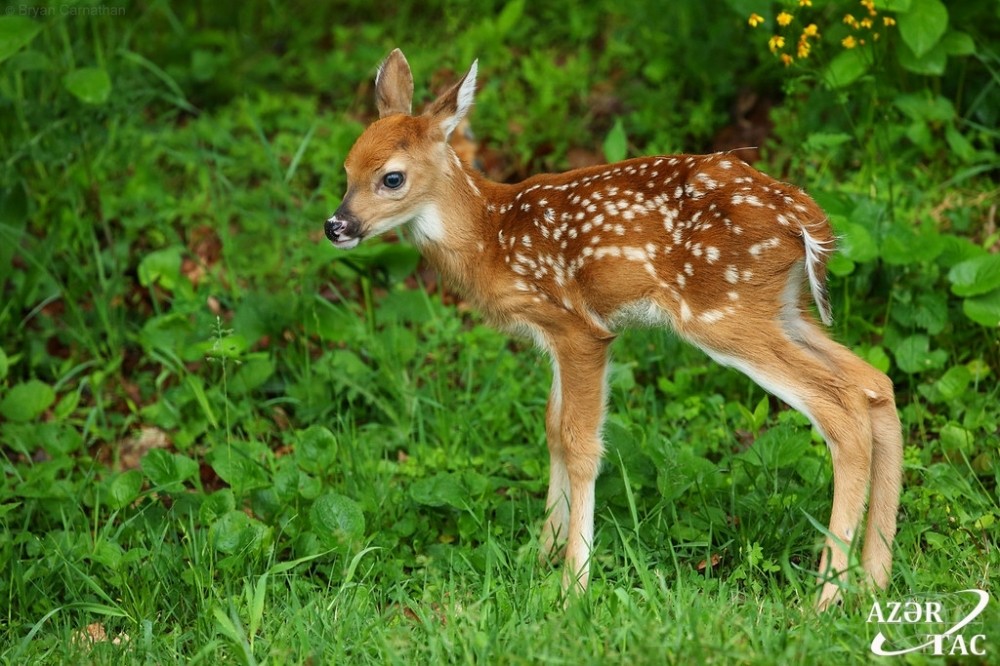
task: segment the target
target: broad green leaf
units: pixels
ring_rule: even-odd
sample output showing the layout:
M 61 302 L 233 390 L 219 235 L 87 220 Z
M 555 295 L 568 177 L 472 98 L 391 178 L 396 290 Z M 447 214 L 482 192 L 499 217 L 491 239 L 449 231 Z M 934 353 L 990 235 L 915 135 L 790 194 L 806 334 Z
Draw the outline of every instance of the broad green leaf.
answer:
M 1000 255 L 994 254 L 989 254 L 967 260 L 953 266 L 948 273 L 948 277 L 952 284 L 951 289 L 956 295 L 965 297 L 981 295 L 994 290 L 1000 287 Z
M 1000 326 L 1000 288 L 988 293 L 968 298 L 963 301 L 963 311 L 967 317 L 976 322 L 985 326 L 994 327 Z
M 88 558 L 114 570 L 118 569 L 122 562 L 125 552 L 121 545 L 117 543 L 103 539 L 99 539 L 95 544 L 93 549 Z
M 935 335 L 943 330 L 948 322 L 947 294 L 933 291 L 922 292 L 913 297 L 912 292 L 904 290 L 897 299 L 897 303 L 892 310 L 891 315 L 893 319 L 901 324 L 906 328 L 919 327 L 927 330 L 929 334 Z
M 229 388 L 234 394 L 244 395 L 263 385 L 274 373 L 276 367 L 273 360 L 266 356 L 258 358 L 252 358 L 243 361 L 230 381 Z
M 944 72 L 948 55 L 942 43 L 937 44 L 929 51 L 921 56 L 916 56 L 910 48 L 904 43 L 896 51 L 898 60 L 903 69 L 919 74 L 929 76 L 941 76 Z
M 15 385 L 10 389 L 0 402 L 0 414 L 12 421 L 24 422 L 33 420 L 46 411 L 55 401 L 55 392 L 53 388 L 41 381 L 33 379 L 23 383 Z
M 857 223 L 845 223 L 837 230 L 841 235 L 838 246 L 839 251 L 846 257 L 852 261 L 862 263 L 872 261 L 878 257 L 879 251 L 877 244 L 867 228 Z
M 972 374 L 967 367 L 963 365 L 950 367 L 941 378 L 936 383 L 936 387 L 942 398 L 946 400 L 954 400 L 962 397 L 972 379 Z
M 824 82 L 830 89 L 836 89 L 848 86 L 867 72 L 870 66 L 870 59 L 862 48 L 841 51 L 830 63 L 821 76 Z
M 142 259 L 139 264 L 137 273 L 141 286 L 148 287 L 157 284 L 169 291 L 174 291 L 181 275 L 182 256 L 183 248 L 179 246 L 173 246 L 148 253 Z
M 964 428 L 954 423 L 947 423 L 941 429 L 940 434 L 941 446 L 946 452 L 953 451 L 968 451 L 974 444 L 975 438 L 971 432 Z
M 7 376 L 9 371 L 9 360 L 4 350 L 0 347 L 0 381 L 4 380 Z
M 874 345 L 866 351 L 862 356 L 874 367 L 883 372 L 888 372 L 891 362 L 884 348 L 879 345 Z
M 945 122 L 953 120 L 957 115 L 952 101 L 940 95 L 931 97 L 924 94 L 906 94 L 898 96 L 892 103 L 910 118 L 916 120 Z
M 897 366 L 906 373 L 912 374 L 942 367 L 947 359 L 947 353 L 943 350 L 929 351 L 929 338 L 925 335 L 914 335 L 900 341 L 893 350 Z
M 603 144 L 603 150 L 606 161 L 610 163 L 617 162 L 623 160 L 627 155 L 628 150 L 627 137 L 621 118 L 616 118 L 615 123 L 605 138 Z
M 97 105 L 106 102 L 111 92 L 111 81 L 107 71 L 101 68 L 88 67 L 74 70 L 66 74 L 63 79 L 63 83 L 67 90 L 81 101 L 87 104 Z
M 47 54 L 37 50 L 31 49 L 26 49 L 12 56 L 6 63 L 5 67 L 12 70 L 21 72 L 36 71 L 49 71 L 55 69 L 55 65 Z
M 940 241 L 943 248 L 941 253 L 938 258 L 938 262 L 945 268 L 950 268 L 959 263 L 966 260 L 985 255 L 986 251 L 981 247 L 967 238 L 960 237 L 949 234 L 942 234 Z
M 328 473 L 335 464 L 338 447 L 336 438 L 327 427 L 320 425 L 314 425 L 297 433 L 298 441 L 296 446 L 295 457 L 298 465 L 304 470 L 320 474 Z
M 226 488 L 215 492 L 207 496 L 204 500 L 199 510 L 199 517 L 202 523 L 211 525 L 222 516 L 236 509 L 235 497 L 231 489 Z
M 223 553 L 230 554 L 241 552 L 248 552 L 253 545 L 261 539 L 264 529 L 263 525 L 240 510 L 233 510 L 221 516 L 209 529 L 209 539 L 215 549 Z
M 241 495 L 250 490 L 269 486 L 267 477 L 261 465 L 250 459 L 244 451 L 238 449 L 239 443 L 229 447 L 219 447 L 212 450 L 208 456 L 210 464 L 217 475 L 229 484 L 237 495 Z
M 939 241 L 940 235 L 935 231 L 924 230 L 918 231 L 896 224 L 881 242 L 881 256 L 886 263 L 893 265 L 912 265 L 931 261 L 937 257 L 943 249 L 943 245 Z
M 141 468 L 153 485 L 160 488 L 168 488 L 176 486 L 198 474 L 199 467 L 196 461 L 182 454 L 174 454 L 162 449 L 153 448 L 141 460 Z
M 309 512 L 310 524 L 321 540 L 329 547 L 341 545 L 347 545 L 359 539 L 364 535 L 365 527 L 365 520 L 363 511 L 353 499 L 334 493 L 328 493 L 316 499 Z
M 112 509 L 121 509 L 135 501 L 141 492 L 143 481 L 142 474 L 137 470 L 129 470 L 118 475 L 111 482 L 109 488 L 109 495 L 108 502 Z
M 468 492 L 456 475 L 449 473 L 440 473 L 428 478 L 422 479 L 413 483 L 410 488 L 410 494 L 414 501 L 422 505 L 435 507 L 448 506 L 460 509 L 468 508 Z
M 740 455 L 752 461 L 757 462 L 767 469 L 777 469 L 792 466 L 809 451 L 808 443 L 810 435 L 808 430 L 783 424 L 769 429 L 754 441 L 753 445 L 746 453 Z
M 976 51 L 975 43 L 972 37 L 967 33 L 959 31 L 950 31 L 941 39 L 941 44 L 946 53 L 950 56 L 959 56 L 974 55 Z
M 833 275 L 839 277 L 843 277 L 851 274 L 855 268 L 855 263 L 846 257 L 842 253 L 838 252 L 829 257 L 827 264 L 827 270 Z
M 0 62 L 4 61 L 24 46 L 31 42 L 42 28 L 41 24 L 26 17 L 20 16 L 2 16 L 0 20 Z M 9 4 L 8 9 L 15 6 Z
M 243 355 L 249 347 L 249 344 L 245 337 L 237 333 L 214 338 L 204 343 L 204 352 L 207 357 L 215 359 L 241 359 Z
M 193 334 L 193 324 L 189 317 L 179 312 L 171 312 L 166 314 L 151 317 L 144 323 L 139 335 L 139 341 L 147 351 L 158 350 L 174 355 L 186 349 Z
M 912 0 L 909 11 L 898 15 L 898 26 L 900 34 L 904 42 L 913 52 L 917 58 L 924 56 L 936 45 L 947 30 L 949 17 L 947 7 L 939 0 Z

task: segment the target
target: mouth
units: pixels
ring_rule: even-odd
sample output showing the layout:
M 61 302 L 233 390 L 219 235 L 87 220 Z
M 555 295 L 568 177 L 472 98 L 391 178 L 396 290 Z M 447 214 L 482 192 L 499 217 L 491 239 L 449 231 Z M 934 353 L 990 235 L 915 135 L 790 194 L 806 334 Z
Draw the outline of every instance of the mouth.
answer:
M 361 239 L 358 236 L 353 238 L 344 238 L 330 239 L 332 244 L 339 249 L 352 249 L 358 245 Z

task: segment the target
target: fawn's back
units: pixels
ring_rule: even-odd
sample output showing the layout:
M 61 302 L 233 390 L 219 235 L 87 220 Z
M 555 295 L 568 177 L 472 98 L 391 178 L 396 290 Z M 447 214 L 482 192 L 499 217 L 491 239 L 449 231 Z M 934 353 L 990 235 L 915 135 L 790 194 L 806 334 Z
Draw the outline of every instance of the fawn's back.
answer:
M 616 164 L 532 178 L 511 188 L 500 201 L 488 203 L 485 235 L 493 245 L 484 262 L 500 269 L 494 278 L 508 281 L 513 290 L 525 294 L 533 304 L 544 302 L 582 314 L 596 328 L 612 329 L 623 323 L 667 320 L 676 330 L 695 332 L 701 328 L 758 317 L 773 319 L 781 306 L 787 278 L 796 264 L 811 264 L 817 286 L 826 277 L 822 256 L 833 237 L 823 212 L 798 189 L 767 177 L 730 155 L 642 157 Z M 829 310 L 821 292 L 815 292 L 824 318 Z

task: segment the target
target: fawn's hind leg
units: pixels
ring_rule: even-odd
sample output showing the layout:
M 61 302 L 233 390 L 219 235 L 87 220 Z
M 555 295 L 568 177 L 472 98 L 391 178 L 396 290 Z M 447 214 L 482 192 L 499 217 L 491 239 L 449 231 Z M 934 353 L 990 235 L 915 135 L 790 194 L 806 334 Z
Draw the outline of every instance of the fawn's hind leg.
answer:
M 799 327 L 803 340 L 825 358 L 841 376 L 851 378 L 867 399 L 873 442 L 870 485 L 866 531 L 862 553 L 862 562 L 869 579 L 874 585 L 884 588 L 888 583 L 892 566 L 892 545 L 895 534 L 902 476 L 903 443 L 900 420 L 895 405 L 893 386 L 888 376 L 871 366 L 845 347 L 829 339 L 817 325 L 803 320 Z
M 834 475 L 833 503 L 827 539 L 820 565 L 824 583 L 819 602 L 820 607 L 825 607 L 837 599 L 839 592 L 837 581 L 829 578 L 843 579 L 847 571 L 849 549 L 857 534 L 864 510 L 872 463 L 872 427 L 868 397 L 857 385 L 856 378 L 836 372 L 823 357 L 775 321 L 744 322 L 755 329 L 755 336 L 749 337 L 736 330 L 725 349 L 699 345 L 717 361 L 742 371 L 762 387 L 807 416 L 825 438 L 831 453 Z M 718 344 L 719 332 L 716 328 L 713 343 Z

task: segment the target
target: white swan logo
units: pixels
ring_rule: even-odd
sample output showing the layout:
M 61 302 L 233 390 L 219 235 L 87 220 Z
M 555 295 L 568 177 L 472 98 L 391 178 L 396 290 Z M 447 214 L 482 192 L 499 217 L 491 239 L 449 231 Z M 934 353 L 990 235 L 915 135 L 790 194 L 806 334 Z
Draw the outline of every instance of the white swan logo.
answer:
M 964 617 L 944 632 L 924 634 L 927 640 L 921 644 L 899 649 L 889 649 L 886 644 L 891 641 L 881 630 L 871 643 L 871 651 L 878 656 L 896 656 L 917 652 L 926 651 L 937 656 L 972 655 L 981 656 L 985 655 L 985 635 L 981 633 L 975 634 L 969 638 L 960 632 L 981 614 L 989 602 L 989 596 L 987 592 L 977 589 L 969 589 L 953 593 L 957 595 L 971 595 L 977 598 L 975 607 Z M 947 622 L 940 617 L 945 608 L 940 601 L 911 601 L 902 602 L 888 602 L 883 605 L 876 601 L 869 614 L 868 621 L 883 624 L 929 624 L 933 626 L 946 626 Z

